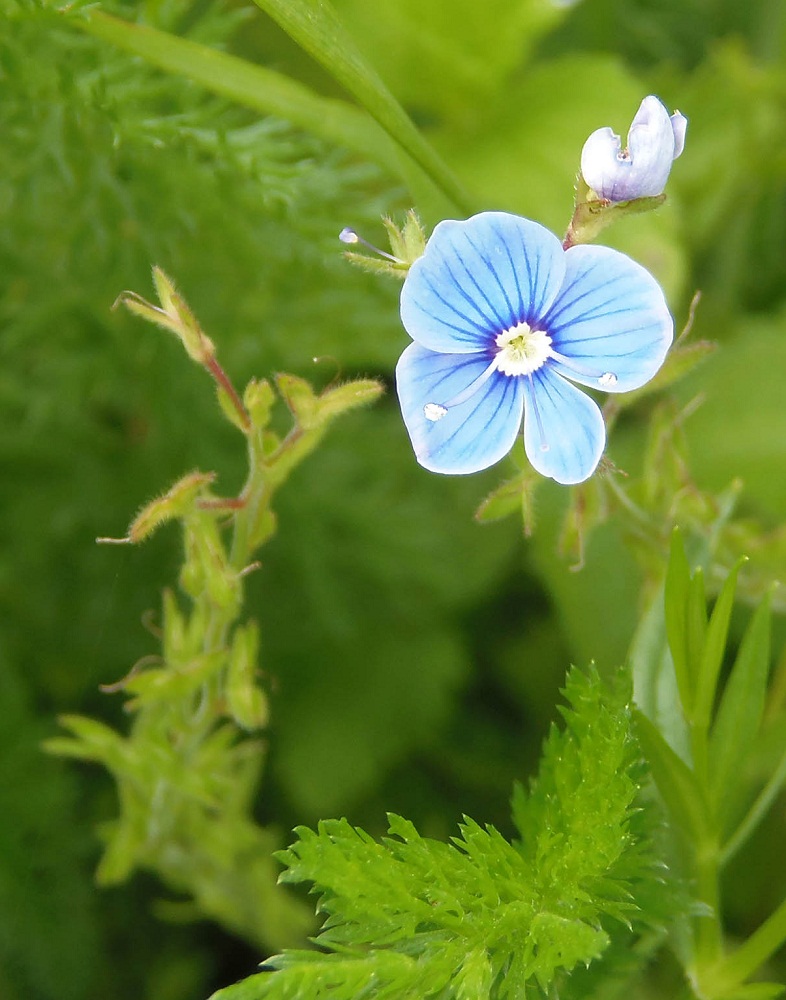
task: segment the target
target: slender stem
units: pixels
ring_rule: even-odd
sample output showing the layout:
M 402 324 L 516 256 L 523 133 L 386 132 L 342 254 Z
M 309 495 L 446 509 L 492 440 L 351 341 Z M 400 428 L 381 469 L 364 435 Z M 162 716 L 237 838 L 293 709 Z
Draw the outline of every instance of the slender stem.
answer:
M 241 400 L 230 379 L 213 354 L 209 354 L 205 359 L 205 366 L 213 377 L 218 385 L 224 390 L 237 413 L 244 430 L 249 431 L 251 427 L 251 422 L 248 414 Z
M 722 953 L 723 937 L 720 916 L 719 860 L 720 856 L 718 840 L 715 833 L 716 825 L 711 807 L 706 805 L 706 832 L 695 845 L 696 883 L 698 899 L 711 909 L 711 915 L 697 917 L 694 924 L 696 939 L 696 967 L 700 970 L 716 964 Z M 690 739 L 693 762 L 693 770 L 700 788 L 705 792 L 708 788 L 708 773 L 709 741 L 708 726 L 692 718 L 689 722 Z M 709 804 L 710 796 L 706 793 L 704 800 Z
M 734 855 L 745 842 L 767 812 L 786 781 L 786 753 L 784 753 L 775 771 L 732 836 L 723 847 L 720 858 L 721 865 L 725 865 Z
M 721 956 L 723 939 L 720 918 L 719 857 L 718 845 L 713 839 L 708 839 L 696 845 L 696 885 L 698 899 L 712 909 L 711 915 L 697 917 L 694 924 L 696 937 L 696 965 L 699 970 L 715 965 Z
M 728 993 L 754 973 L 786 942 L 786 899 L 777 909 L 753 934 L 750 938 L 731 955 L 719 963 L 702 981 L 708 996 L 716 996 Z

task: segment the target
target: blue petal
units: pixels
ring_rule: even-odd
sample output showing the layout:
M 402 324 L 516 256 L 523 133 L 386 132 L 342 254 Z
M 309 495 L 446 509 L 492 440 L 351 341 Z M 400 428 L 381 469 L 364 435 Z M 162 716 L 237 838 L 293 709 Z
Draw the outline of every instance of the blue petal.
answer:
M 433 351 L 461 354 L 488 350 L 499 333 L 539 315 L 549 307 L 560 288 L 564 274 L 563 252 L 557 238 L 540 224 L 506 213 L 486 211 L 463 222 L 445 221 L 437 225 L 422 256 L 412 266 L 405 281 L 401 296 L 401 320 L 413 340 Z
M 582 149 L 581 170 L 586 183 L 602 198 L 615 202 L 660 195 L 665 187 L 674 159 L 681 151 L 684 140 L 684 120 L 673 122 L 663 104 L 655 96 L 648 96 L 642 102 L 629 130 L 627 153 L 622 153 L 620 138 L 609 127 L 599 129 L 592 133 Z
M 570 248 L 565 254 L 567 272 L 563 288 L 542 324 L 552 338 L 552 349 L 569 359 L 564 363 L 549 361 L 557 370 L 577 382 L 609 392 L 625 392 L 639 387 L 649 381 L 661 366 L 673 338 L 673 321 L 660 286 L 645 268 L 623 254 L 607 247 L 582 245 Z M 609 373 L 616 376 L 616 381 L 601 377 Z
M 688 120 L 681 112 L 676 111 L 672 114 L 670 119 L 674 136 L 675 145 L 674 154 L 674 159 L 678 158 L 682 153 L 684 149 L 685 139 Z
M 448 354 L 436 353 L 413 343 L 403 352 L 396 369 L 397 388 L 403 417 L 419 463 L 430 471 L 447 474 L 470 474 L 486 468 L 498 461 L 511 449 L 520 427 L 523 407 L 523 381 L 493 372 L 469 399 L 449 409 L 445 416 L 436 421 L 428 420 L 423 413 L 426 403 L 444 404 L 464 390 L 488 368 L 489 358 L 484 355 Z
M 604 450 L 606 435 L 602 416 L 597 404 L 584 393 L 555 372 L 545 367 L 533 373 L 531 382 L 527 379 L 520 380 L 526 385 L 524 428 L 524 440 L 527 457 L 537 471 L 561 484 L 568 485 L 582 482 L 592 475 Z

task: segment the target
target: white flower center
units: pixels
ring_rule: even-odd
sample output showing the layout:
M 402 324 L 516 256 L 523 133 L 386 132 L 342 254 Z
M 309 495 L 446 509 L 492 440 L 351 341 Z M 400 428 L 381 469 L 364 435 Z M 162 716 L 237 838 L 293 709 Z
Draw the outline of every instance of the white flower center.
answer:
M 467 401 L 497 372 L 509 377 L 530 376 L 550 359 L 557 362 L 569 374 L 591 379 L 601 388 L 613 387 L 619 379 L 614 372 L 598 372 L 552 349 L 552 339 L 545 331 L 532 329 L 526 322 L 520 322 L 496 336 L 495 343 L 498 349 L 490 363 L 460 392 L 445 402 L 429 401 L 423 407 L 424 417 L 430 422 L 435 423 L 443 419 L 450 409 Z M 531 401 L 541 432 L 541 439 L 545 440 L 535 397 L 531 393 Z
M 497 336 L 495 342 L 499 350 L 496 356 L 496 370 L 508 376 L 528 375 L 542 367 L 551 355 L 551 338 L 545 331 L 532 329 L 526 322 L 521 322 Z

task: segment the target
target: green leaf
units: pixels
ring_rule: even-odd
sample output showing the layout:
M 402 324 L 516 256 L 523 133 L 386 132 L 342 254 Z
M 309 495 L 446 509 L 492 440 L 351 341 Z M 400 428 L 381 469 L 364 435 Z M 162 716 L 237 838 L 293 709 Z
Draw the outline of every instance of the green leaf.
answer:
M 98 10 L 90 10 L 70 19 L 74 26 L 137 55 L 168 72 L 181 75 L 200 84 L 212 92 L 267 114 L 274 115 L 329 141 L 350 148 L 372 159 L 387 169 L 395 169 L 398 157 L 396 146 L 371 118 L 345 101 L 321 97 L 305 86 L 282 74 L 196 42 L 149 27 L 131 24 Z
M 673 661 L 666 638 L 663 593 L 661 589 L 641 618 L 635 632 L 628 659 L 632 671 L 634 700 L 638 708 L 658 729 L 675 752 L 686 762 L 690 761 L 689 737 L 685 717 L 681 707 Z
M 730 619 L 734 604 L 737 578 L 741 565 L 746 561 L 746 557 L 741 557 L 726 578 L 713 610 L 700 653 L 695 701 L 693 716 L 696 724 L 706 729 L 709 725 L 712 710 L 715 700 L 717 682 L 725 651 Z
M 517 475 L 504 481 L 487 495 L 475 511 L 474 518 L 480 523 L 489 523 L 503 519 L 513 514 L 517 514 L 522 517 L 525 534 L 530 535 L 534 527 L 534 494 L 543 479 L 530 468 L 525 468 Z
M 693 700 L 693 689 L 689 657 L 689 629 L 688 608 L 691 590 L 691 579 L 689 566 L 680 532 L 676 528 L 673 534 L 666 576 L 664 597 L 666 633 L 675 671 L 681 701 L 685 712 L 689 715 Z
M 362 0 L 333 0 L 343 22 L 351 26 L 353 35 L 369 60 L 405 106 L 416 108 L 428 120 L 464 125 L 466 118 L 487 102 L 502 98 L 512 75 L 525 67 L 541 37 L 567 17 L 568 9 L 545 0 L 469 0 L 399 0 L 378 4 Z
M 351 381 L 325 390 L 318 397 L 316 403 L 316 412 L 319 422 L 325 422 L 359 407 L 370 405 L 381 397 L 384 392 L 384 387 L 379 381 L 369 379 Z
M 630 730 L 629 687 L 622 673 L 610 689 L 593 669 L 585 675 L 574 669 L 567 679 L 566 728 L 549 736 L 543 766 L 529 796 L 518 790 L 513 815 L 522 835 L 522 844 L 511 844 L 497 830 L 466 818 L 448 844 L 422 836 L 410 821 L 389 814 L 389 836 L 380 843 L 344 819 L 322 821 L 316 831 L 299 827 L 297 843 L 277 856 L 286 868 L 280 881 L 311 884 L 327 921 L 316 941 L 329 953 L 288 951 L 267 963 L 274 972 L 261 984 L 263 997 L 349 1000 L 359 995 L 380 1000 L 411 996 L 466 1000 L 524 996 L 529 983 L 549 989 L 559 971 L 590 963 L 606 949 L 610 935 L 600 924 L 604 914 L 627 923 L 636 912 L 636 887 L 654 880 L 654 864 L 636 831 L 639 758 Z
M 327 70 L 369 113 L 461 210 L 471 214 L 476 208 L 442 160 L 418 130 L 374 70 L 368 65 L 350 35 L 346 32 L 329 0 L 255 0 L 258 6 L 277 22 L 298 44 Z
M 745 776 L 745 760 L 760 726 L 763 715 L 770 662 L 770 608 L 772 596 L 771 590 L 757 610 L 747 629 L 734 665 L 725 687 L 720 705 L 711 731 L 709 748 L 710 790 L 713 805 L 722 824 L 728 820 L 730 812 L 738 802 L 736 794 Z
M 707 841 L 708 821 L 708 812 L 702 791 L 693 773 L 667 742 L 650 720 L 640 712 L 636 712 L 635 717 L 638 736 L 658 789 L 676 825 L 680 827 L 692 841 L 702 843 Z

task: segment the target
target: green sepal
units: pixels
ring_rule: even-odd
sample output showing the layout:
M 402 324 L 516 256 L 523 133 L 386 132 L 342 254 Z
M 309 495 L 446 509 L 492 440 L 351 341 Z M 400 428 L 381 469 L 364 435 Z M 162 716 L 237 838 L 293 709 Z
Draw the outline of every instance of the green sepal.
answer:
M 246 386 L 243 396 L 243 404 L 249 416 L 253 429 L 257 431 L 265 429 L 268 425 L 275 400 L 275 393 L 268 380 L 252 378 Z
M 136 516 L 129 527 L 127 537 L 130 542 L 137 543 L 144 541 L 162 524 L 174 519 L 182 518 L 193 510 L 196 500 L 215 479 L 215 473 L 202 473 L 197 470 L 182 477 L 163 494 L 144 506 Z
M 590 243 L 608 226 L 619 219 L 648 212 L 661 206 L 666 200 L 666 194 L 618 202 L 614 202 L 599 198 L 596 192 L 589 188 L 581 174 L 578 175 L 577 185 L 573 216 L 565 238 L 566 246 Z
M 228 614 L 239 607 L 242 597 L 242 590 L 237 572 L 230 566 L 214 513 L 198 511 L 187 517 L 184 534 L 185 559 L 180 576 L 180 586 L 195 602 L 206 597 L 210 604 Z
M 533 533 L 535 524 L 534 503 L 535 491 L 543 480 L 531 468 L 525 468 L 515 476 L 502 482 L 485 497 L 474 513 L 474 519 L 479 523 L 491 523 L 515 514 L 521 516 L 525 535 L 529 537 Z
M 277 519 L 274 511 L 269 507 L 264 507 L 259 510 L 249 533 L 249 547 L 252 552 L 260 547 L 274 535 L 277 529 Z
M 343 256 L 347 261 L 365 271 L 374 274 L 379 274 L 401 280 L 405 280 L 410 266 L 402 261 L 392 261 L 382 257 L 376 257 L 354 251 L 344 251 Z
M 316 396 L 311 386 L 306 380 L 294 375 L 279 372 L 275 377 L 278 390 L 292 414 L 298 426 L 302 429 L 310 429 L 316 422 L 317 402 Z
M 259 640 L 259 629 L 253 621 L 235 629 L 229 654 L 229 666 L 225 693 L 228 713 L 241 728 L 251 730 L 263 728 L 269 720 L 269 704 L 266 695 L 256 682 L 256 675 L 258 668 Z
M 316 399 L 316 416 L 319 423 L 327 422 L 351 410 L 373 403 L 384 394 L 384 387 L 379 381 L 369 379 L 351 381 L 325 390 Z
M 164 667 L 149 669 L 129 676 L 119 684 L 127 694 L 135 695 L 126 705 L 127 710 L 137 710 L 144 706 L 159 702 L 176 702 L 197 691 L 221 670 L 224 664 L 224 655 L 222 651 L 209 654 L 201 654 L 185 664 L 175 665 L 168 663 Z
M 408 267 L 421 257 L 425 251 L 427 239 L 424 227 L 415 210 L 411 208 L 406 214 L 405 221 L 402 227 L 398 227 L 389 217 L 383 217 L 383 223 L 390 239 L 391 253 Z
M 64 756 L 93 762 L 102 763 L 111 768 L 112 763 L 119 764 L 122 759 L 124 740 L 115 730 L 101 722 L 90 718 L 73 714 L 58 716 L 58 721 L 63 728 L 70 730 L 73 735 L 69 737 L 52 737 L 43 742 L 43 748 L 48 752 L 58 756 Z
M 177 336 L 190 358 L 202 366 L 206 366 L 216 353 L 211 339 L 205 335 L 191 310 L 176 288 L 173 281 L 157 266 L 153 266 L 153 281 L 161 303 L 160 307 L 153 305 L 137 293 L 128 291 L 121 293 L 116 302 L 123 305 L 134 314 L 171 332 Z
M 222 413 L 229 422 L 244 434 L 248 434 L 248 426 L 243 420 L 241 414 L 232 398 L 222 385 L 218 384 L 216 388 L 216 393 L 220 409 Z

